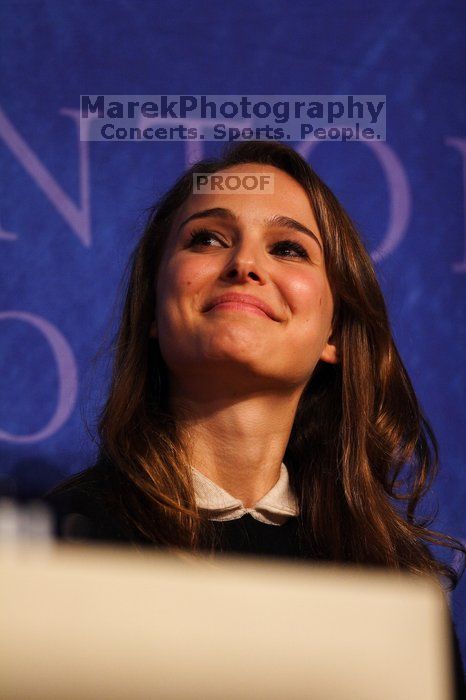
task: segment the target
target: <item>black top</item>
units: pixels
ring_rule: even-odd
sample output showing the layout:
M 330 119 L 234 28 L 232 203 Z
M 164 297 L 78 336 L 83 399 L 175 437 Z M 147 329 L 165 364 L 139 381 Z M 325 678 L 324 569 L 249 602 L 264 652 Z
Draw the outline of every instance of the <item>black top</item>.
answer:
M 128 525 L 120 516 L 108 496 L 112 486 L 110 472 L 98 464 L 79 475 L 68 480 L 43 496 L 43 500 L 52 510 L 55 521 L 55 536 L 59 539 L 121 544 L 126 543 L 147 546 L 158 547 Z M 271 525 L 257 520 L 248 513 L 240 518 L 228 521 L 211 521 L 218 540 L 214 547 L 215 551 L 267 557 L 297 559 L 310 558 L 305 548 L 301 543 L 298 517 L 291 517 L 281 526 Z M 459 643 L 453 623 L 451 619 L 451 636 L 454 662 L 455 700 L 461 700 L 466 696 L 466 687 Z
M 111 487 L 111 475 L 98 466 L 82 472 L 78 483 L 73 478 L 59 485 L 43 496 L 43 500 L 52 510 L 54 517 L 55 536 L 59 539 L 97 541 L 117 544 L 130 543 L 162 548 L 163 546 L 149 541 L 140 533 L 126 523 L 114 506 L 114 499 L 110 499 Z M 214 551 L 288 558 L 301 559 L 306 556 L 299 537 L 297 517 L 290 517 L 282 526 L 268 525 L 247 514 L 235 520 L 223 521 L 211 521 L 217 540 L 213 547 Z

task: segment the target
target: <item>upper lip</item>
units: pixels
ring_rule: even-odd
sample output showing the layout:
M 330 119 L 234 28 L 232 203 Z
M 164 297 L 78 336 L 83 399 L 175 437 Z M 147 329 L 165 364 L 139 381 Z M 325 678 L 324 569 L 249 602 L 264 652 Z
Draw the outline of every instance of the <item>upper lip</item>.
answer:
M 252 295 L 236 293 L 226 293 L 215 298 L 207 304 L 205 311 L 209 310 L 219 303 L 231 301 L 234 302 L 247 304 L 256 306 L 263 311 L 274 320 L 280 320 L 269 305 L 265 302 Z

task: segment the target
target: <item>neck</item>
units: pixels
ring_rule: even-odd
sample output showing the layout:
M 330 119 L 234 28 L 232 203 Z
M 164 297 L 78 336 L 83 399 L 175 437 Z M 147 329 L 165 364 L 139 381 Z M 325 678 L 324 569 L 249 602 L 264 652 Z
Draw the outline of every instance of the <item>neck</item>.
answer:
M 267 394 L 256 394 L 227 401 L 217 397 L 200 401 L 180 395 L 171 397 L 171 409 L 180 427 L 181 440 L 190 460 L 190 464 L 234 497 L 240 499 L 245 507 L 252 507 L 278 482 L 282 462 L 291 431 L 300 395 L 294 394 L 286 397 Z

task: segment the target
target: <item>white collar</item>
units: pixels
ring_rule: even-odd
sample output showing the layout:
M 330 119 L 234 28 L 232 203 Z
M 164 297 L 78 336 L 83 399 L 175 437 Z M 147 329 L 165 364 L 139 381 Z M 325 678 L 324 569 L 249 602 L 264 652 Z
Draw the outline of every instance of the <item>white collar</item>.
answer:
M 268 524 L 281 525 L 291 516 L 297 516 L 299 512 L 298 501 L 290 488 L 288 470 L 282 461 L 279 479 L 269 492 L 262 497 L 252 508 L 245 508 L 242 501 L 234 497 L 196 469 L 192 468 L 194 486 L 197 506 L 202 509 L 212 511 L 211 520 L 219 521 L 234 520 L 239 518 L 248 513 L 257 520 Z

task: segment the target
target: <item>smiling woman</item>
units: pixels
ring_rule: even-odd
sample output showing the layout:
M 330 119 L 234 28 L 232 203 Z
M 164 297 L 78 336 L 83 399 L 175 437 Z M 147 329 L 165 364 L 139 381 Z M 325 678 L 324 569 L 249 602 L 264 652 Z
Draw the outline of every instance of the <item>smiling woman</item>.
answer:
M 300 397 L 318 361 L 336 362 L 336 347 L 329 342 L 333 312 L 333 300 L 325 268 L 321 236 L 306 192 L 291 176 L 276 167 L 264 164 L 260 170 L 274 175 L 274 193 L 265 194 L 260 190 L 235 195 L 210 193 L 189 197 L 176 213 L 161 261 L 155 291 L 156 309 L 151 334 L 156 337 L 170 376 L 170 405 L 179 426 L 189 437 L 184 441 L 192 446 L 190 462 L 226 491 L 252 506 L 270 490 L 278 480 L 282 460 Z M 258 163 L 248 163 L 229 167 L 227 172 L 258 171 Z M 240 456 L 235 449 L 239 439 L 243 447 Z M 180 409 L 186 409 L 187 420 L 181 420 Z
M 249 142 L 231 147 L 222 158 L 204 160 L 189 168 L 150 211 L 147 226 L 132 255 L 124 313 L 115 343 L 114 370 L 108 398 L 99 418 L 100 455 L 96 464 L 59 487 L 46 497 L 59 516 L 59 533 L 70 536 L 70 513 L 82 514 L 80 536 L 195 551 L 238 551 L 381 566 L 437 575 L 454 587 L 460 574 L 451 566 L 435 558 L 427 545 L 440 545 L 466 553 L 460 541 L 427 528 L 429 521 L 416 518 L 415 510 L 437 471 L 437 442 L 422 412 L 392 336 L 385 303 L 370 258 L 347 214 L 326 185 L 293 149 L 281 144 Z M 193 177 L 197 173 L 273 175 L 274 191 L 193 191 Z

